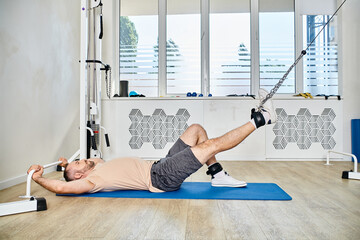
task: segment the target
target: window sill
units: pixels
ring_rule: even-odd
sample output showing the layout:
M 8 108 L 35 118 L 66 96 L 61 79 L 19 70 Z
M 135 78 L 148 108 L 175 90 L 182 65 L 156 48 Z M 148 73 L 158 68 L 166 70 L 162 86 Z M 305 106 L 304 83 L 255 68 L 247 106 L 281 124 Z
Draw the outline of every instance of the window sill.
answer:
M 211 97 L 177 97 L 173 96 L 175 97 L 117 97 L 109 99 L 107 98 L 101 99 L 104 101 L 130 101 L 128 100 L 135 101 L 157 100 L 194 100 L 192 101 L 201 100 L 258 100 L 258 98 L 254 99 L 251 97 L 216 97 L 217 96 Z M 325 97 L 322 96 L 310 98 L 307 98 L 289 95 L 280 95 L 272 98 L 274 100 L 302 100 L 306 101 L 313 100 L 325 100 Z M 327 99 L 330 100 L 338 100 L 336 96 L 332 96 Z M 343 98 L 340 99 L 343 100 Z

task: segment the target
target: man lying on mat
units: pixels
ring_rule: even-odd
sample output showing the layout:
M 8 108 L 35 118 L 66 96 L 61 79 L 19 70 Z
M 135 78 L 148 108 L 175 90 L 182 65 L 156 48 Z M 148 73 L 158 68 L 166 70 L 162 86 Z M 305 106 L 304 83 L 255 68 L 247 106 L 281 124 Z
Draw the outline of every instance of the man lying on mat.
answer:
M 33 180 L 45 188 L 56 193 L 73 193 L 77 194 L 89 192 L 124 190 L 148 190 L 152 192 L 174 191 L 179 189 L 184 180 L 199 169 L 203 164 L 207 164 L 208 168 L 207 174 L 212 176 L 211 182 L 212 186 L 233 187 L 243 187 L 247 185 L 245 181 L 239 181 L 231 177 L 224 171 L 222 167 L 216 160 L 215 155 L 220 152 L 233 148 L 239 144 L 256 129 L 266 124 L 274 123 L 277 119 L 271 100 L 268 100 L 260 110 L 251 112 L 251 120 L 247 123 L 217 138 L 209 139 L 204 128 L 197 124 L 191 125 L 180 137 L 171 148 L 166 157 L 156 162 L 146 161 L 136 158 L 119 158 L 106 162 L 101 159 L 85 159 L 68 163 L 66 159 L 62 158 L 59 159 L 64 162 L 60 165 L 65 166 L 64 177 L 67 182 L 57 180 L 42 178 L 43 168 L 38 165 L 31 166 L 28 172 L 35 168 L 36 172 L 33 175 Z M 260 102 L 267 94 L 266 90 L 260 89 L 259 92 Z

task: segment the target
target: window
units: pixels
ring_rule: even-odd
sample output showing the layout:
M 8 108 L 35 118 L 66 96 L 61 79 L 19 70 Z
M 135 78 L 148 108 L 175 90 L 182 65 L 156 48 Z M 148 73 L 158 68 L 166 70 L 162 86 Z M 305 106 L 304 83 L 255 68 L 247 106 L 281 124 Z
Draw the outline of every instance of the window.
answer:
M 304 92 L 309 92 L 314 95 L 322 94 L 327 95 L 338 95 L 338 69 L 337 54 L 336 21 L 335 17 L 324 29 L 322 32 L 309 48 L 303 62 L 304 76 Z M 304 48 L 307 47 L 323 27 L 330 17 L 329 15 L 305 15 L 303 18 L 303 40 Z
M 135 91 L 144 94 L 145 96 L 154 97 L 158 96 L 158 56 L 157 52 L 158 26 L 158 13 L 157 0 L 120 0 L 120 55 L 119 59 L 120 71 L 120 80 L 125 80 L 129 81 L 129 91 Z M 139 5 L 143 7 L 139 10 Z
M 300 54 L 301 50 L 305 49 L 336 10 L 336 0 L 159 0 L 120 0 L 120 51 L 119 55 L 120 71 L 120 80 L 129 80 L 129 91 L 133 90 L 150 97 L 184 95 L 188 92 L 202 93 L 206 96 L 209 92 L 215 96 L 224 96 L 232 94 L 256 94 L 259 88 L 272 89 L 284 75 Z M 330 23 L 308 49 L 308 53 L 290 73 L 277 93 L 290 94 L 297 92 L 309 92 L 314 95 L 320 94 L 331 95 L 339 95 L 338 82 L 337 33 L 337 20 L 335 16 Z
M 327 95 L 338 95 L 338 81 L 337 46 L 337 41 L 335 32 L 336 30 L 336 17 L 326 26 L 322 32 L 309 48 L 303 62 L 304 76 L 304 92 L 309 92 L 314 95 L 322 94 Z M 330 17 L 329 15 L 305 15 L 303 18 L 303 40 L 304 48 L 307 47 L 323 27 Z
M 300 12 L 302 19 L 302 44 L 304 49 L 308 48 L 307 53 L 303 58 L 303 68 L 302 72 L 303 80 L 303 86 L 304 92 L 309 92 L 313 95 L 339 95 L 338 82 L 338 68 L 337 45 L 338 41 L 337 36 L 337 18 L 335 15 L 327 26 L 323 30 L 315 40 L 315 38 L 323 27 L 330 19 L 332 15 L 336 10 L 336 1 L 332 0 L 303 0 Z M 313 43 L 309 46 L 309 45 L 312 41 Z
M 183 94 L 189 92 L 201 92 L 201 55 L 200 32 L 201 27 L 200 2 L 199 0 L 167 0 L 167 26 L 166 33 L 167 37 L 166 48 L 167 88 L 167 94 L 174 95 Z
M 271 90 L 288 69 L 294 62 L 295 47 L 294 40 L 294 2 L 287 0 L 259 0 L 259 34 L 260 56 L 260 87 L 268 90 Z M 295 73 L 292 71 L 279 89 L 277 93 L 295 93 Z
M 210 17 L 209 21 L 210 43 L 210 92 L 215 96 L 223 96 L 231 94 L 251 94 L 251 62 L 250 29 L 250 0 L 237 1 L 229 0 L 210 0 Z

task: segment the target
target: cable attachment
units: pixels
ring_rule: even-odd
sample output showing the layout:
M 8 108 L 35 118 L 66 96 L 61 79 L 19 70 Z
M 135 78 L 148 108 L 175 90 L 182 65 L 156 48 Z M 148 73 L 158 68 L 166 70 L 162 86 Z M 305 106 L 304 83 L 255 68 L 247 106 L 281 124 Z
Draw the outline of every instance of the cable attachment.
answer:
M 109 99 L 110 99 L 111 87 L 111 66 L 108 64 L 106 64 L 99 60 L 86 60 L 86 63 L 94 63 L 101 64 L 103 67 L 99 69 L 103 71 L 105 70 L 105 75 L 106 89 L 106 93 Z
M 268 100 L 273 97 L 273 96 L 277 91 L 286 79 L 288 75 L 291 71 L 297 64 L 302 58 L 307 53 L 306 50 L 302 50 L 301 53 L 295 61 L 289 68 L 287 71 L 274 87 L 266 96 L 260 103 L 260 104 L 257 109 L 259 110 L 263 108 L 263 104 Z

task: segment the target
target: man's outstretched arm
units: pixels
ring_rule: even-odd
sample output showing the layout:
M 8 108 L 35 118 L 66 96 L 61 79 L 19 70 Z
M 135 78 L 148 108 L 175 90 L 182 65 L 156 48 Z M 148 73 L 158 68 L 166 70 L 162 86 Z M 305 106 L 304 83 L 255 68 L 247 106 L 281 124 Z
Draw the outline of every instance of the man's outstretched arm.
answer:
M 32 177 L 34 181 L 43 187 L 50 191 L 55 192 L 53 193 L 65 194 L 69 193 L 78 194 L 84 193 L 90 191 L 94 186 L 94 184 L 85 179 L 82 179 L 69 182 L 60 181 L 60 180 L 49 179 L 42 177 L 43 171 L 43 167 L 39 165 L 34 165 L 29 168 L 28 173 L 33 169 L 37 170 L 34 173 Z

